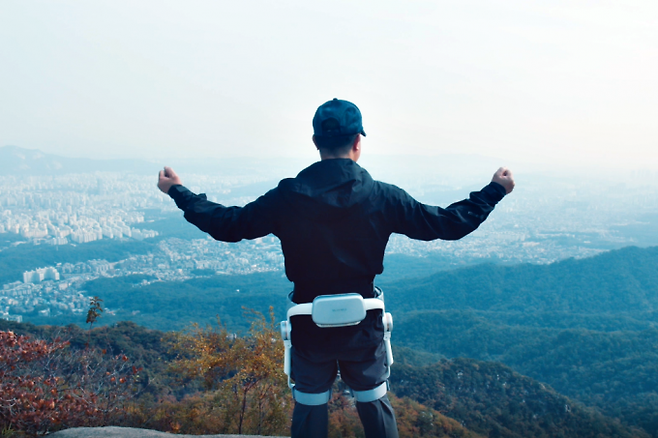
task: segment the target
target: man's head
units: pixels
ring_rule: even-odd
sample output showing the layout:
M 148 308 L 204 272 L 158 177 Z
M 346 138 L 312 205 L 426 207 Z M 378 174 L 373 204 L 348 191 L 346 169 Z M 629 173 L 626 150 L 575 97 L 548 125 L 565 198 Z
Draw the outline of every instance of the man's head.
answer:
M 315 144 L 320 151 L 334 156 L 346 154 L 358 140 L 359 135 L 366 135 L 363 128 L 361 113 L 357 106 L 350 102 L 334 98 L 334 99 L 323 104 L 317 109 L 313 119 L 313 123 L 314 133 L 313 140 Z

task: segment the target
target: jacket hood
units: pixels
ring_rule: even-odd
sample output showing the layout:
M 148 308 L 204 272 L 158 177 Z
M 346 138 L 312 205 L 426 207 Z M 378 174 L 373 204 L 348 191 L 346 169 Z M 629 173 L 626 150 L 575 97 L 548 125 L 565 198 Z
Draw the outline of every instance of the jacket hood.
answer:
M 351 159 L 329 159 L 315 163 L 302 171 L 296 177 L 282 180 L 278 187 L 283 197 L 291 201 L 291 204 L 297 206 L 298 213 L 316 220 L 333 220 L 338 217 L 349 213 L 369 196 L 375 184 L 368 172 Z

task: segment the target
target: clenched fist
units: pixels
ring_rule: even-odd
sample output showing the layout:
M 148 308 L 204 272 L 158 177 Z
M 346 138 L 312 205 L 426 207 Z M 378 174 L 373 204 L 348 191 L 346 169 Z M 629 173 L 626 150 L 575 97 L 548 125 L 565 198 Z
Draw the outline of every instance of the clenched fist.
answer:
M 495 173 L 492 179 L 492 182 L 496 182 L 505 188 L 507 194 L 511 193 L 515 186 L 514 179 L 511 170 L 504 167 L 500 167 Z
M 164 169 L 159 172 L 159 176 L 157 186 L 163 193 L 168 194 L 169 189 L 174 185 L 182 185 L 181 179 L 177 175 L 172 168 L 165 166 Z

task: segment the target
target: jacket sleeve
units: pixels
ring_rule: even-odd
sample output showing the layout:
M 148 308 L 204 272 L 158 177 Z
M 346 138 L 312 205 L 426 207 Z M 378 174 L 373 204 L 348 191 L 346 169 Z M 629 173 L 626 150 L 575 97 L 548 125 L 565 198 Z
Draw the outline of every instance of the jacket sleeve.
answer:
M 457 240 L 467 235 L 479 227 L 493 210 L 495 206 L 506 194 L 505 190 L 500 184 L 492 182 L 479 191 L 470 193 L 469 198 L 452 204 L 446 208 L 426 205 L 417 201 L 403 190 L 396 187 L 397 191 L 394 197 L 394 203 L 391 214 L 393 218 L 393 232 L 405 235 L 414 239 L 427 241 L 436 239 L 449 240 Z
M 195 194 L 182 185 L 171 186 L 168 194 L 182 211 L 186 220 L 196 226 L 201 230 L 211 235 L 214 239 L 227 242 L 237 242 L 243 239 L 255 239 L 275 232 L 275 216 L 271 208 L 272 202 L 277 195 L 274 189 L 243 207 L 232 206 L 228 207 L 207 200 L 206 194 Z

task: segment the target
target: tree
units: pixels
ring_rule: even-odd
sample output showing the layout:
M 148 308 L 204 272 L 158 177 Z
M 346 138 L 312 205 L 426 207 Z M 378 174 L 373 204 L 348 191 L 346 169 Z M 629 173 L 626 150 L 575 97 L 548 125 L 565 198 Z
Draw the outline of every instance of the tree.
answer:
M 95 296 L 90 299 L 90 307 L 87 314 L 86 323 L 90 324 L 90 332 L 93 326 L 96 321 L 101 315 L 104 310 L 102 308 L 101 303 L 103 300 L 96 296 Z
M 219 322 L 217 327 L 200 328 L 197 324 L 189 330 L 172 334 L 170 340 L 173 350 L 178 354 L 172 365 L 172 370 L 184 380 L 200 381 L 207 393 L 201 398 L 203 402 L 199 405 L 199 400 L 193 400 L 196 407 L 188 412 L 187 416 L 178 420 L 180 430 L 189 433 L 227 433 L 269 435 L 287 433 L 292 405 L 283 370 L 283 349 L 274 316 L 271 310 L 269 323 L 261 314 L 251 311 L 250 316 L 252 321 L 248 336 L 240 337 L 228 332 Z M 202 425 L 207 423 L 204 413 L 215 416 L 215 430 L 201 430 Z M 222 421 L 216 423 L 218 416 Z

